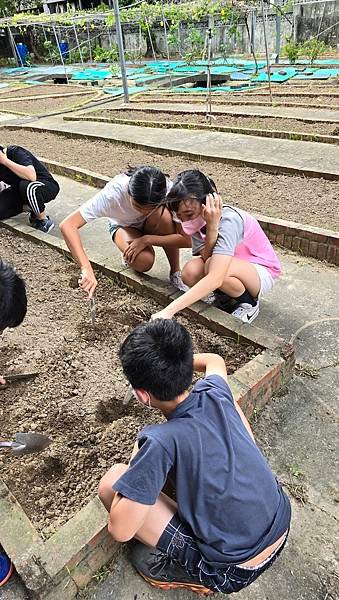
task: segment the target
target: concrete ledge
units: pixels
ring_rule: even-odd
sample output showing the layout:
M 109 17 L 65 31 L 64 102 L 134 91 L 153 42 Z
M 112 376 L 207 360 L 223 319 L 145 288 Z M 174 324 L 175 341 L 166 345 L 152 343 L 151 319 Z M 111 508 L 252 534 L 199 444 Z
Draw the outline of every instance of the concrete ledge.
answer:
M 112 540 L 107 531 L 107 514 L 97 497 L 93 499 L 53 535 L 44 542 L 14 497 L 5 485 L 0 482 L 0 533 L 0 542 L 13 561 L 17 570 L 28 589 L 40 600 L 70 600 L 76 597 L 78 591 L 89 583 L 96 571 L 118 552 L 119 545 Z M 243 367 L 237 370 L 229 379 L 235 398 L 242 406 L 249 417 L 256 408 L 261 408 L 280 387 L 289 381 L 294 372 L 294 348 L 282 339 L 253 326 L 249 327 L 237 321 L 228 314 L 199 302 L 188 309 L 187 314 L 213 331 L 260 347 L 263 351 Z M 108 266 L 99 260 L 91 263 L 113 279 L 121 282 L 130 288 L 167 305 L 176 292 L 172 286 L 145 274 L 139 274 L 121 265 Z M 70 257 L 68 249 L 62 240 L 39 232 L 25 224 L 18 224 L 13 218 L 0 224 L 14 233 L 39 244 L 43 243 Z
M 278 130 L 270 130 L 231 126 L 217 125 L 212 125 L 200 123 L 178 122 L 150 121 L 136 120 L 119 118 L 80 116 L 76 117 L 72 115 L 64 116 L 64 120 L 70 121 L 105 122 L 110 123 L 134 125 L 153 128 L 180 129 L 206 130 L 257 136 L 261 137 L 276 138 L 304 141 L 310 141 L 322 143 L 339 144 L 339 137 L 327 135 Z
M 321 260 L 325 260 L 331 264 L 339 265 L 339 234 L 334 231 L 301 224 L 256 214 L 256 217 L 267 235 L 272 242 L 282 247 L 295 251 L 304 256 L 309 256 Z M 62 163 L 39 157 L 53 173 L 63 176 L 69 177 L 77 181 L 100 188 L 104 187 L 110 178 L 94 172 L 80 169 L 76 167 L 63 165 Z

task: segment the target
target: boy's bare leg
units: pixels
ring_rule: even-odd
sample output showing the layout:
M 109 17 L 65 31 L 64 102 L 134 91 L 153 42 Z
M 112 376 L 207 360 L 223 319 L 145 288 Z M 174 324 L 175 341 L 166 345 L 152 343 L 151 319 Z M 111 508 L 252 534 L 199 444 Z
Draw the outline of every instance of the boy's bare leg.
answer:
M 161 492 L 155 504 L 151 506 L 144 523 L 136 533 L 135 536 L 141 542 L 151 547 L 155 547 L 159 539 L 167 525 L 177 511 L 177 506 L 175 502 Z M 117 464 L 108 471 L 100 481 L 98 493 L 100 499 L 103 503 L 107 511 L 110 512 L 111 507 L 116 495 L 112 488 L 113 484 L 128 470 L 128 465 L 122 464 Z

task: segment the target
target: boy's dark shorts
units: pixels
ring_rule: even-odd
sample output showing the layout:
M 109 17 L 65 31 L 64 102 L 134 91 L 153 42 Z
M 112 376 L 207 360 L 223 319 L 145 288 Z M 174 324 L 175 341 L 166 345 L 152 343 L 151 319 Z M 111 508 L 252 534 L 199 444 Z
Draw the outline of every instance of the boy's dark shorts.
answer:
M 287 537 L 275 553 L 265 561 L 263 565 L 257 568 L 242 568 L 236 565 L 230 565 L 220 568 L 207 564 L 204 559 L 194 539 L 194 535 L 189 526 L 181 521 L 177 514 L 175 514 L 163 532 L 157 544 L 157 549 L 179 563 L 192 577 L 196 577 L 197 581 L 206 587 L 216 592 L 220 592 L 226 594 L 239 591 L 247 586 L 257 579 L 264 571 L 270 567 L 282 551 L 286 541 Z

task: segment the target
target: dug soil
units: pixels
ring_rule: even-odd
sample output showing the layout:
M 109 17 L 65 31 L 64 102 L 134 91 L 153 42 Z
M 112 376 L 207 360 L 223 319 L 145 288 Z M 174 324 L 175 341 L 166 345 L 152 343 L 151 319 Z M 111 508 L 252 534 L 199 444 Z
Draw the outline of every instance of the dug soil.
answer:
M 339 127 L 338 123 L 317 123 L 305 122 L 295 119 L 290 119 L 262 117 L 248 117 L 225 115 L 216 113 L 213 115 L 212 126 L 224 126 L 255 129 L 308 133 L 326 135 L 339 135 Z M 98 110 L 85 116 L 91 116 L 95 119 L 96 116 L 111 119 L 128 119 L 138 121 L 160 122 L 165 123 L 172 122 L 190 124 L 208 124 L 205 114 L 170 112 L 163 111 L 153 112 L 134 110 L 126 110 L 114 111 L 110 109 L 108 110 Z
M 326 106 L 337 109 L 339 106 L 339 96 L 335 97 L 328 97 L 298 96 L 291 94 L 287 94 L 283 96 L 273 96 L 273 105 L 276 106 L 291 104 L 302 105 L 307 106 L 311 105 L 316 107 L 323 108 Z M 254 105 L 271 105 L 269 96 L 265 94 L 243 93 L 229 93 L 227 96 L 219 94 L 212 96 L 212 104 L 223 105 L 238 105 L 244 103 Z M 137 97 L 137 102 L 178 102 L 183 101 L 193 103 L 206 103 L 206 94 L 198 93 L 179 93 L 177 94 L 153 94 L 141 95 Z
M 91 325 L 89 305 L 77 284 L 78 270 L 74 264 L 53 250 L 22 239 L 0 228 L 0 257 L 13 264 L 26 281 L 28 293 L 28 313 L 22 325 L 16 329 L 5 331 L 1 339 L 0 374 L 31 372 L 38 371 L 38 377 L 29 381 L 8 385 L 7 389 L 0 389 L 0 408 L 1 438 L 11 440 L 16 432 L 36 431 L 47 434 L 53 440 L 48 449 L 37 455 L 13 457 L 8 450 L 2 450 L 0 458 L 0 476 L 10 488 L 35 525 L 45 536 L 49 536 L 86 503 L 96 492 L 100 478 L 115 462 L 127 462 L 138 431 L 146 424 L 158 422 L 161 416 L 155 411 L 146 410 L 133 400 L 127 406 L 122 403 L 127 387 L 117 354 L 120 343 L 131 328 L 142 322 L 147 322 L 152 314 L 161 308 L 154 302 L 129 291 L 103 276 L 98 275 L 96 326 Z M 196 351 L 220 353 L 225 359 L 230 374 L 261 352 L 257 347 L 241 345 L 230 338 L 220 337 L 202 326 L 179 318 L 191 333 Z
M 65 109 L 75 107 L 96 98 L 96 94 L 90 95 L 77 95 L 67 94 L 63 97 L 53 98 L 29 99 L 21 101 L 5 102 L 0 102 L 0 110 L 9 110 L 12 112 L 23 113 L 29 115 L 35 115 L 61 111 Z
M 249 211 L 269 216 L 336 230 L 339 225 L 338 207 L 339 191 L 339 182 L 315 178 L 307 178 L 299 176 L 266 173 L 252 168 L 239 167 L 215 161 L 195 160 L 131 148 L 118 143 L 112 143 L 101 140 L 72 139 L 65 136 L 42 131 L 17 130 L 13 131 L 3 128 L 1 137 L 3 145 L 18 144 L 28 148 L 39 156 L 83 169 L 88 169 L 111 177 L 124 170 L 129 165 L 156 165 L 172 177 L 186 169 L 198 168 L 214 179 L 225 201 Z
M 95 90 L 81 86 L 77 85 L 57 84 L 49 85 L 51 84 L 38 84 L 40 85 L 15 88 L 11 88 L 10 90 L 2 91 L 0 89 L 0 100 L 4 98 L 9 98 L 26 97 L 42 95 L 49 94 L 64 94 L 62 95 L 72 94 L 80 92 L 87 94 L 93 93 Z

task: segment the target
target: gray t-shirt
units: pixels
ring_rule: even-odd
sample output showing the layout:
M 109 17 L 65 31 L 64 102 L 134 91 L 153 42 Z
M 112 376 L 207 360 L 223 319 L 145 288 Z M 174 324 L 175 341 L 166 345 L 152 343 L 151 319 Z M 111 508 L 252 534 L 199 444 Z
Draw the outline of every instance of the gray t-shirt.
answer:
M 218 232 L 218 237 L 215 245 L 212 254 L 219 254 L 229 256 L 234 256 L 236 246 L 244 240 L 244 220 L 241 214 L 242 211 L 229 206 L 224 206 L 222 210 L 222 214 L 219 225 Z M 195 233 L 192 237 L 192 254 L 195 256 L 199 255 L 205 244 L 204 231 Z

